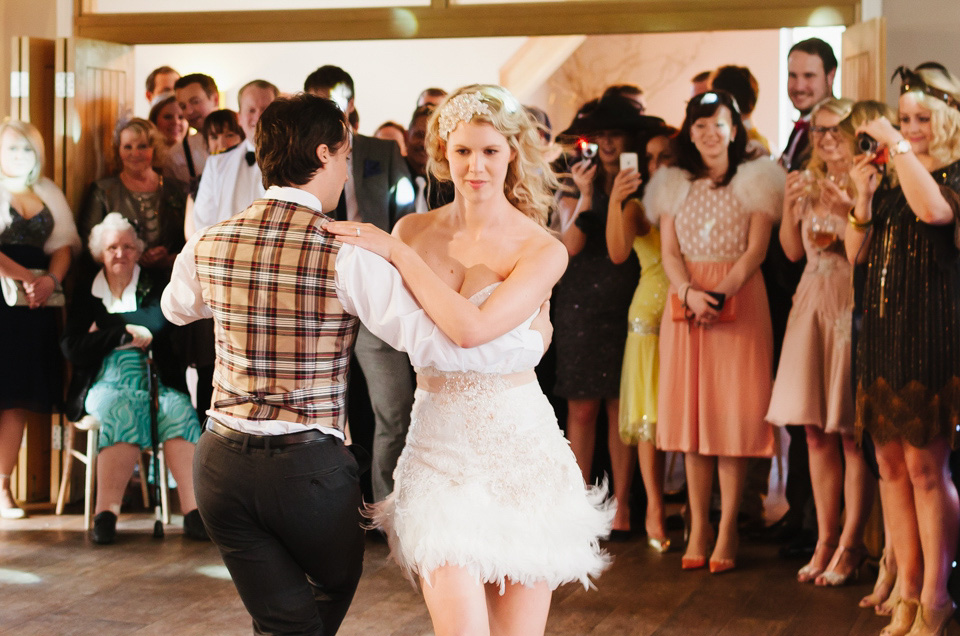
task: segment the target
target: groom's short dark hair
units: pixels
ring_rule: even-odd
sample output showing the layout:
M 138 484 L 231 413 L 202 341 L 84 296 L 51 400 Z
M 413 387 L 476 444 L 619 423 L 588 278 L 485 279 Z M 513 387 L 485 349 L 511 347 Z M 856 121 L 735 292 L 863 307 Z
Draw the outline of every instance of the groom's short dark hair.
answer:
M 255 140 L 258 160 L 262 173 L 264 187 L 276 186 L 301 186 L 307 183 L 323 165 L 317 157 L 316 148 L 324 143 L 333 154 L 347 141 L 347 125 L 343 113 L 335 103 L 328 99 L 302 93 L 292 97 L 277 99 L 266 108 L 258 121 Z

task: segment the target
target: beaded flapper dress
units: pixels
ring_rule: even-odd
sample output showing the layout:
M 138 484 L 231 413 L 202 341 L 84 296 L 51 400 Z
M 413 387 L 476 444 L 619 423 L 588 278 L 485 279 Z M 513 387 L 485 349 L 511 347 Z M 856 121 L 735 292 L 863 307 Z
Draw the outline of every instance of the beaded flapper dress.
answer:
M 628 312 L 627 338 L 624 351 L 621 381 L 619 419 L 619 434 L 625 443 L 634 444 L 640 441 L 654 442 L 656 437 L 657 409 L 659 370 L 659 336 L 660 324 L 667 298 L 669 284 L 661 260 L 660 230 L 651 226 L 646 235 L 634 237 L 633 249 L 640 260 L 641 276 Z
M 956 448 L 960 423 L 960 252 L 957 247 L 957 222 L 936 226 L 918 221 L 899 186 L 877 193 L 867 259 L 863 322 L 857 353 L 857 431 L 867 430 L 878 444 L 900 439 L 918 447 L 925 446 L 938 436 L 946 436 Z M 932 173 L 956 216 L 960 209 L 960 161 Z
M 577 580 L 586 586 L 609 564 L 609 557 L 598 547 L 598 539 L 609 533 L 613 512 L 603 487 L 585 487 L 575 458 L 560 430 L 552 408 L 535 380 L 517 385 L 501 374 L 476 372 L 444 372 L 420 367 L 417 374 L 430 383 L 431 390 L 417 389 L 408 436 L 394 475 L 395 491 L 384 500 L 366 511 L 375 526 L 386 530 L 393 557 L 409 576 L 419 575 L 429 582 L 430 573 L 444 564 L 466 568 L 480 582 L 504 586 L 507 581 L 528 585 L 546 581 L 551 588 Z M 493 285 L 470 298 L 479 305 L 493 292 Z

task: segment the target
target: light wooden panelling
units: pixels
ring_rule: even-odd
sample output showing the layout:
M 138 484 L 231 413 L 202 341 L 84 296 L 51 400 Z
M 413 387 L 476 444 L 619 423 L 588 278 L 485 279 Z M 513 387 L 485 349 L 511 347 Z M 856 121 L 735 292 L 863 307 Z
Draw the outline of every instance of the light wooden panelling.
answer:
M 294 10 L 124 14 L 97 14 L 90 11 L 89 0 L 77 0 L 76 35 L 115 42 L 143 44 L 217 42 L 348 40 L 496 36 L 553 35 L 662 32 L 773 28 L 809 25 L 817 16 L 832 15 L 837 24 L 853 24 L 860 4 L 857 0 L 790 0 L 786 2 L 764 3 L 753 0 L 688 0 L 684 1 L 644 0 L 557 2 L 468 5 L 447 4 L 447 0 L 434 0 L 430 7 L 396 8 Z

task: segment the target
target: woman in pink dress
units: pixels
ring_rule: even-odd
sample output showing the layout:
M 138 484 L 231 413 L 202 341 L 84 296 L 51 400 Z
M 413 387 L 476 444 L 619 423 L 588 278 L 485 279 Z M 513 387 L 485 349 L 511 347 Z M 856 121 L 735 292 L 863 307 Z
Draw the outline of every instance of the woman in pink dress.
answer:
M 838 124 L 851 113 L 852 100 L 832 98 L 820 104 L 813 113 L 811 132 L 813 152 L 806 171 L 788 174 L 779 238 L 787 257 L 796 262 L 806 256 L 807 263 L 793 300 L 767 420 L 776 425 L 804 425 L 809 451 L 809 464 L 817 515 L 818 543 L 811 560 L 798 571 L 798 581 L 834 586 L 846 583 L 865 557 L 863 534 L 876 485 L 854 436 L 854 409 L 851 382 L 851 310 L 853 306 L 851 268 L 844 251 L 842 239 L 853 200 L 848 183 L 854 148 L 853 130 L 845 131 Z M 841 533 L 840 520 L 842 504 L 847 510 Z
M 681 567 L 691 569 L 706 567 L 714 536 L 708 520 L 714 470 L 720 471 L 721 515 L 718 535 L 709 558 L 710 572 L 717 573 L 733 569 L 738 545 L 737 518 L 749 458 L 773 455 L 773 430 L 764 418 L 769 402 L 772 372 L 772 332 L 764 284 L 759 272 L 774 221 L 779 217 L 785 176 L 782 169 L 766 158 L 745 161 L 746 134 L 734 99 L 725 91 L 711 91 L 694 97 L 687 106 L 686 116 L 677 140 L 678 167 L 659 169 L 647 187 L 643 203 L 652 221 L 660 223 L 664 268 L 670 281 L 670 298 L 661 324 L 657 444 L 662 450 L 684 452 L 691 516 L 690 535 Z

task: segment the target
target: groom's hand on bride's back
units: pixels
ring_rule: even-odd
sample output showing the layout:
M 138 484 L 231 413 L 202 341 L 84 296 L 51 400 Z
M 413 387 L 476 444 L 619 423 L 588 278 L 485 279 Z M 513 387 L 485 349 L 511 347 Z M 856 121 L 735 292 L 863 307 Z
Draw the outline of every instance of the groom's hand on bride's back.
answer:
M 544 347 L 544 353 L 548 349 L 552 341 L 553 330 L 553 326 L 550 320 L 550 301 L 546 300 L 541 306 L 538 314 L 531 323 L 530 329 L 540 333 L 543 339 Z

